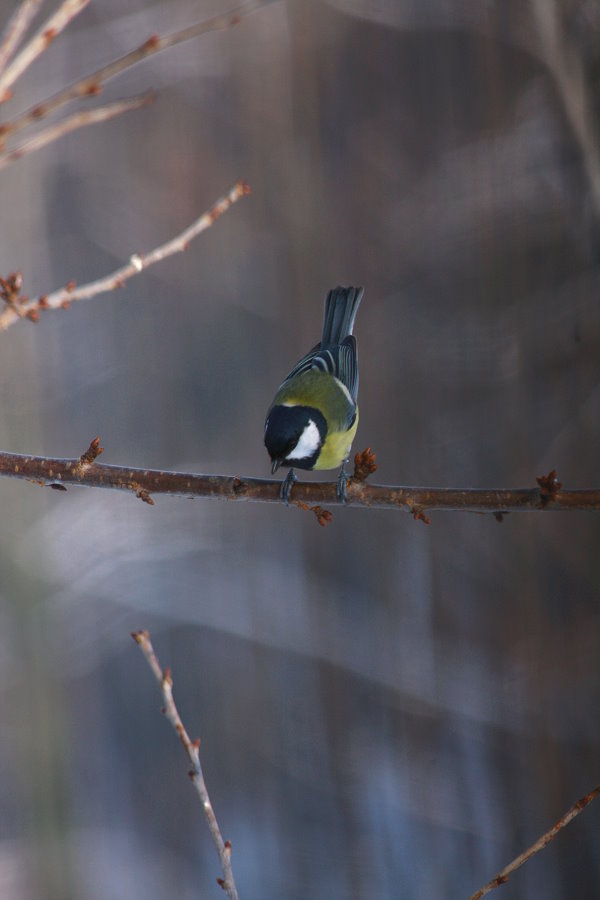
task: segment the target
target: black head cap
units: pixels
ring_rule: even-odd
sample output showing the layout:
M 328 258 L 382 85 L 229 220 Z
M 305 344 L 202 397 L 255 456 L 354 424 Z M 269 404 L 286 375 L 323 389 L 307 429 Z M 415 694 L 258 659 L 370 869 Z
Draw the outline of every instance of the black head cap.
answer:
M 317 459 L 327 432 L 326 420 L 320 411 L 314 408 L 303 406 L 292 406 L 276 405 L 269 411 L 265 424 L 264 442 L 273 463 L 272 471 L 275 472 L 279 466 L 291 466 L 303 469 L 312 469 Z

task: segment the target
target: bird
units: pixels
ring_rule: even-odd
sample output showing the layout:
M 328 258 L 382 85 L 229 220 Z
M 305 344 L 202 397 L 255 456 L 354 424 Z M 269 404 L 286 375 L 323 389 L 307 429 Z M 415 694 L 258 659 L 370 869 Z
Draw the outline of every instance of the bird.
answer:
M 345 503 L 347 477 L 345 467 L 358 425 L 359 413 L 357 399 L 359 379 L 356 339 L 352 333 L 356 314 L 365 288 L 336 286 L 326 294 L 321 340 L 291 370 L 279 387 L 266 415 L 264 441 L 272 463 L 271 470 L 273 474 L 281 467 L 289 467 L 289 471 L 280 488 L 280 498 L 288 503 L 296 478 L 294 468 L 309 470 L 328 470 L 342 466 L 337 481 L 337 498 Z

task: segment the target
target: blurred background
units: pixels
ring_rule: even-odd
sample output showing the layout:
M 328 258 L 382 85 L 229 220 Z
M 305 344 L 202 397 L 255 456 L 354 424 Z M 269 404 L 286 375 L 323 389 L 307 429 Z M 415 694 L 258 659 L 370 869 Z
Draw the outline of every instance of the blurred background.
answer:
M 600 141 L 600 11 L 592 0 L 321 0 L 285 0 L 267 5 L 238 24 L 156 55 L 108 84 L 97 103 L 156 88 L 157 103 L 109 123 L 79 131 L 1 172 L 0 275 L 21 268 L 29 296 L 92 280 L 179 232 L 243 176 L 253 190 L 182 254 L 138 276 L 117 292 L 18 324 L 0 336 L 0 448 L 14 452 L 77 457 L 100 434 L 106 464 L 267 477 L 270 463 L 262 443 L 264 413 L 290 365 L 319 339 L 324 293 L 339 282 L 367 287 L 358 317 L 361 421 L 354 449 L 374 448 L 380 466 L 375 482 L 427 486 L 526 487 L 554 467 L 566 487 L 597 487 L 600 420 Z M 429 527 L 400 512 L 339 509 L 326 530 L 297 508 L 157 498 L 154 508 L 116 492 L 71 488 L 66 494 L 6 478 L 0 488 L 0 896 L 17 900 L 219 898 L 219 867 L 179 743 L 161 715 L 158 687 L 129 632 L 148 627 L 162 664 L 173 667 L 176 699 L 191 736 L 199 735 L 207 784 L 225 837 L 229 839 L 241 899 L 467 898 L 600 780 L 600 518 L 582 513 L 508 515 L 500 525 L 492 516 L 433 512 Z M 2 121 L 143 42 L 229 8 L 216 0 L 96 0 L 19 81 Z M 593 805 L 501 889 L 502 898 L 597 898 L 600 892 L 600 805 Z M 1 0 L 2 24 L 17 4 Z

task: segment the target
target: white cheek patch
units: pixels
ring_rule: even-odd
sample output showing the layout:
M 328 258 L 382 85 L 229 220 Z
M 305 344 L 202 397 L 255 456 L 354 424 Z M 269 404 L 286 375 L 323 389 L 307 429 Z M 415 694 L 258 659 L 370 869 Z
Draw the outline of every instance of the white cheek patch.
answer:
M 311 458 L 321 446 L 321 438 L 319 430 L 317 426 L 311 418 L 305 427 L 296 445 L 291 452 L 287 454 L 286 459 L 291 460 L 295 459 L 299 460 Z

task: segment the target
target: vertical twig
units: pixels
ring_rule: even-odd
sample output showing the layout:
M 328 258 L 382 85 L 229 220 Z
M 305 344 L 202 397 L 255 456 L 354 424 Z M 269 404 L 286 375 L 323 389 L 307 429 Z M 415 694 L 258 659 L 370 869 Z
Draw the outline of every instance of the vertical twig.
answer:
M 160 686 L 164 703 L 163 712 L 173 727 L 185 749 L 192 766 L 190 777 L 201 801 L 207 823 L 219 857 L 224 878 L 216 879 L 231 900 L 239 900 L 231 865 L 231 843 L 223 839 L 207 790 L 202 770 L 199 754 L 199 739 L 191 740 L 182 722 L 173 698 L 173 682 L 169 668 L 162 670 L 152 645 L 148 631 L 143 630 L 132 633 L 132 637 L 141 649 Z
M 597 117 L 594 112 L 580 51 L 570 44 L 568 36 L 564 32 L 562 17 L 563 8 L 554 0 L 532 0 L 535 22 L 544 60 L 554 80 L 558 94 L 562 101 L 563 107 L 581 151 L 584 165 L 590 182 L 591 194 L 597 214 L 600 213 L 600 134 Z

